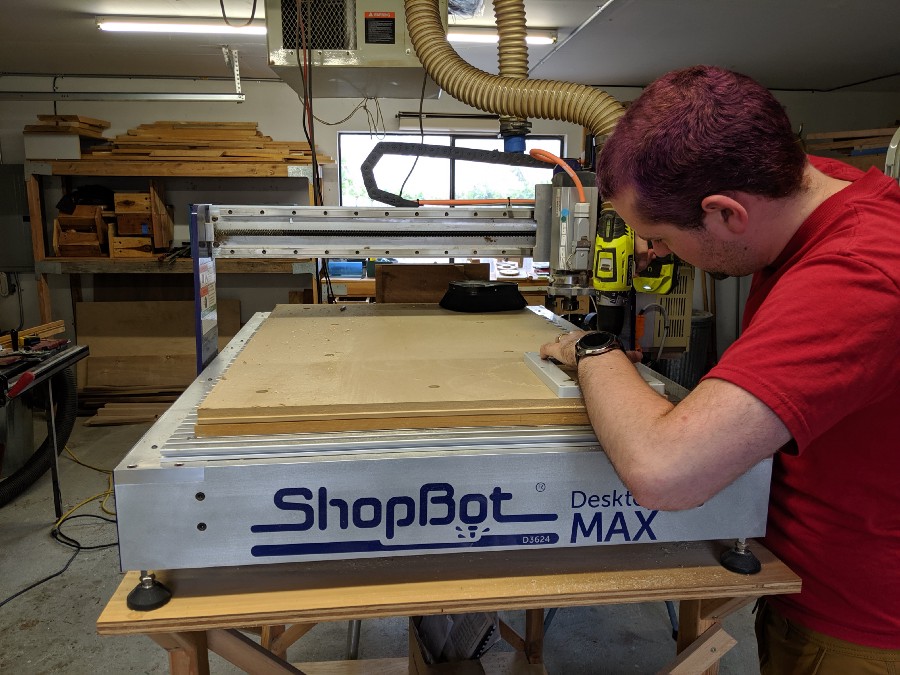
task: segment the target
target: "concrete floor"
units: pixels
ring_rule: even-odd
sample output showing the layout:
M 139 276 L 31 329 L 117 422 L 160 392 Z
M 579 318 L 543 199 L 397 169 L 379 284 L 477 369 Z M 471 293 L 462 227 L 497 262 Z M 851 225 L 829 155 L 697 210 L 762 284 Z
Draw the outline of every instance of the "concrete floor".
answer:
M 145 637 L 98 637 L 94 622 L 121 579 L 116 549 L 80 552 L 66 572 L 0 608 L 0 672 L 21 675 L 52 673 L 79 675 L 169 672 L 165 652 Z M 674 657 L 675 650 L 665 604 L 655 603 L 560 609 L 545 639 L 545 659 L 548 672 L 557 675 L 605 675 L 654 673 Z M 61 569 L 72 552 L 56 542 L 48 534 L 54 518 L 49 471 L 30 490 L 0 511 L 0 601 L 33 582 Z M 80 418 L 68 445 L 82 461 L 101 467 L 114 467 L 149 426 L 84 427 Z M 398 657 L 407 655 L 405 618 L 363 621 L 360 644 L 360 658 Z M 723 657 L 720 672 L 724 675 L 754 675 L 759 672 L 749 608 L 725 619 L 725 628 L 739 644 Z M 287 656 L 292 662 L 338 660 L 346 651 L 347 624 L 320 624 L 291 648 Z M 106 477 L 66 459 L 59 460 L 65 510 L 106 488 Z M 116 540 L 115 526 L 86 518 L 83 525 L 74 520 L 65 530 L 87 546 Z M 219 675 L 242 672 L 211 654 L 211 671 Z M 509 624 L 523 632 L 523 612 L 503 614 Z M 78 512 L 101 513 L 96 501 Z

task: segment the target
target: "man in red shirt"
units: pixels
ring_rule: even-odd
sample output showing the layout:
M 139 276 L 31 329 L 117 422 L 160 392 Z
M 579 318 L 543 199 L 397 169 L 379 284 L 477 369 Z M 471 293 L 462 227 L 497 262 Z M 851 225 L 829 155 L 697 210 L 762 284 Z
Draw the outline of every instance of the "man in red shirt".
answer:
M 900 186 L 875 168 L 865 173 L 838 162 L 804 155 L 782 106 L 762 86 L 747 77 L 718 68 L 699 66 L 669 73 L 650 85 L 628 110 L 604 146 L 598 162 L 599 191 L 651 247 L 647 257 L 672 253 L 718 277 L 754 274 L 740 336 L 690 395 L 674 406 L 650 391 L 621 350 L 576 358 L 580 331 L 542 347 L 542 355 L 576 367 L 592 425 L 621 478 L 645 508 L 678 510 L 698 506 L 764 458 L 775 455 L 766 545 L 802 577 L 802 593 L 770 598 L 756 620 L 762 673 L 900 673 L 900 447 L 894 422 L 900 402 L 900 260 Z

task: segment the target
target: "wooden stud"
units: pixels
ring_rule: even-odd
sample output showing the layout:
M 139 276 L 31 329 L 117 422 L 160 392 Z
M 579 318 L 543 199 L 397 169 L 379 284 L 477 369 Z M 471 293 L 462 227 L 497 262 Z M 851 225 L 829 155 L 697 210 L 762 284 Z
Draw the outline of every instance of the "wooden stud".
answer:
M 170 670 L 171 675 L 210 675 L 207 646 L 205 632 L 182 632 L 180 633 L 152 634 L 147 636 L 168 651 Z
M 35 262 L 43 261 L 46 257 L 45 250 L 44 218 L 42 209 L 41 192 L 42 187 L 40 176 L 32 174 L 26 180 L 26 186 L 32 241 L 33 254 Z
M 544 633 L 543 629 L 544 615 L 544 609 L 528 609 L 526 612 L 526 624 L 525 651 L 526 656 L 530 664 L 543 664 L 543 643 Z
M 500 634 L 503 640 L 517 651 L 522 652 L 526 651 L 526 645 L 525 641 L 514 629 L 501 619 L 499 620 Z
M 282 626 L 283 632 L 279 635 L 274 637 L 269 647 L 272 652 L 283 657 L 289 647 L 311 630 L 317 623 L 295 623 L 285 630 Z
M 751 603 L 756 601 L 756 598 L 750 597 L 739 597 L 737 598 L 719 598 L 702 600 L 700 606 L 700 615 L 701 619 L 711 621 L 720 621 L 727 616 Z
M 239 632 L 235 629 L 213 629 L 206 632 L 209 650 L 214 652 L 245 671 L 257 675 L 305 675 L 302 671 L 287 663 Z
M 735 639 L 724 630 L 720 623 L 715 622 L 686 648 L 679 655 L 674 661 L 665 668 L 659 671 L 658 675 L 696 675 L 700 673 L 707 675 L 713 675 L 718 672 L 718 662 L 736 643 Z

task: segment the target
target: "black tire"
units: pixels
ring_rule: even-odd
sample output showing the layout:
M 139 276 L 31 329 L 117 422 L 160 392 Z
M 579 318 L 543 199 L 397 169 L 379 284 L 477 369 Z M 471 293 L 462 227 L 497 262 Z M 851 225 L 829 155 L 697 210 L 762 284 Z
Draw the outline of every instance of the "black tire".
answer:
M 76 419 L 77 407 L 76 379 L 74 369 L 71 367 L 54 375 L 51 379 L 56 407 L 57 453 L 61 452 L 73 431 Z M 40 477 L 50 469 L 52 458 L 52 440 L 49 435 L 21 467 L 8 477 L 0 481 L 0 507 L 4 506 L 20 495 Z

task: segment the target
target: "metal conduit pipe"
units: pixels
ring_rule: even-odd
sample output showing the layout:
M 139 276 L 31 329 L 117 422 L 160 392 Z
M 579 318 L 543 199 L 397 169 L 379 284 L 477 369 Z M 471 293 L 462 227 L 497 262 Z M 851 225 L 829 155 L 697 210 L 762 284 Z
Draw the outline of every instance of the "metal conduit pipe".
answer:
M 499 36 L 498 49 L 499 76 L 523 79 L 528 78 L 528 49 L 526 39 L 526 23 L 524 0 L 493 0 L 495 18 Z M 506 151 L 524 152 L 525 146 L 524 138 L 532 127 L 526 118 L 519 117 L 501 116 L 500 121 L 500 133 L 504 140 L 504 147 Z
M 619 102 L 604 91 L 584 85 L 547 80 L 535 80 L 491 75 L 470 65 L 461 58 L 446 40 L 436 0 L 404 0 L 408 28 L 413 46 L 427 73 L 446 92 L 458 100 L 483 111 L 510 117 L 546 119 L 570 122 L 586 127 L 597 137 L 610 132 L 625 110 Z

